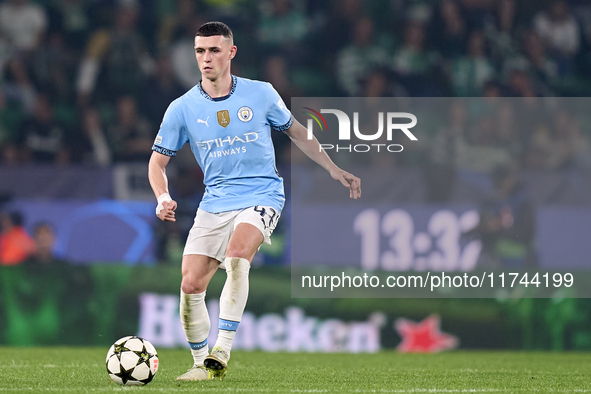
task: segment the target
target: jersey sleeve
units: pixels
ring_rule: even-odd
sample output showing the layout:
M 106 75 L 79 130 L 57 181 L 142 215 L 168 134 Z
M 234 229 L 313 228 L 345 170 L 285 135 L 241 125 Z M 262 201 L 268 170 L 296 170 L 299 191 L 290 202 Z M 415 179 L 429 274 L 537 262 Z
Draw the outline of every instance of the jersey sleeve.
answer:
M 153 145 L 152 150 L 167 156 L 174 157 L 179 149 L 188 141 L 185 129 L 185 126 L 182 120 L 178 101 L 174 100 L 169 106 L 164 115 L 160 128 Z
M 284 131 L 290 128 L 293 122 L 293 118 L 290 112 L 277 92 L 271 84 L 266 84 L 267 117 L 267 119 L 273 131 Z

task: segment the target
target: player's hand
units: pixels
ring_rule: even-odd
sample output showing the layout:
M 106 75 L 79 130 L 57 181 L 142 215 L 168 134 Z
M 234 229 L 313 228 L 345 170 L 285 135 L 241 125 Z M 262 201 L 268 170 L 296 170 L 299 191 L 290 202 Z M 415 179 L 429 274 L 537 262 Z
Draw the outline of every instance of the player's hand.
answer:
M 162 202 L 162 208 L 157 214 L 158 218 L 163 221 L 166 222 L 174 222 L 176 221 L 175 214 L 175 210 L 177 209 L 177 205 L 176 201 L 172 200 L 170 201 L 166 201 Z
M 340 181 L 343 186 L 349 188 L 350 192 L 350 198 L 357 199 L 361 197 L 361 179 L 343 170 L 339 169 L 330 173 L 333 179 Z

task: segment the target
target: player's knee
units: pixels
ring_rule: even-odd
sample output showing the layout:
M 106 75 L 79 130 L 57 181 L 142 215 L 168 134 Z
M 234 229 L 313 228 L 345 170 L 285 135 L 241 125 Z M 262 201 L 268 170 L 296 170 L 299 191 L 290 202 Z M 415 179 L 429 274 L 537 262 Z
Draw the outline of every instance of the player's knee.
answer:
M 188 294 L 197 294 L 205 292 L 207 288 L 207 283 L 203 280 L 195 277 L 189 276 L 184 276 L 181 283 L 181 289 L 183 293 Z
M 245 247 L 235 246 L 233 247 L 228 247 L 227 251 L 226 252 L 226 258 L 235 257 L 249 259 L 252 252 Z

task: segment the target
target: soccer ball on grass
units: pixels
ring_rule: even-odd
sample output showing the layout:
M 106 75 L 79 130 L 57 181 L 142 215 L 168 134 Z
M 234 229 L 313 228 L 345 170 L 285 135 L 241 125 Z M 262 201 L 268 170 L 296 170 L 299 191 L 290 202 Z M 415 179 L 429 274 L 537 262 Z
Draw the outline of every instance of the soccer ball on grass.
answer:
M 109 349 L 106 360 L 106 365 L 110 378 L 115 382 L 121 385 L 136 386 L 144 385 L 149 383 L 157 373 L 159 362 L 157 353 L 153 345 L 146 340 L 135 336 L 127 336 L 116 341 Z

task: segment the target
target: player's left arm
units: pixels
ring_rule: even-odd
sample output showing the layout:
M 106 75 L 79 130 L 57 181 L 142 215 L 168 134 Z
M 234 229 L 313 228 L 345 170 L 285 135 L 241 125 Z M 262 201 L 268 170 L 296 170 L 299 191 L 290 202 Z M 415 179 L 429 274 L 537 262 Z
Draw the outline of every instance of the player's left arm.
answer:
M 338 167 L 321 147 L 318 141 L 314 136 L 311 140 L 307 138 L 307 130 L 294 118 L 291 127 L 284 131 L 299 149 L 315 162 L 328 171 L 333 179 L 339 181 L 350 190 L 350 198 L 356 199 L 361 196 L 361 179 L 345 171 Z

